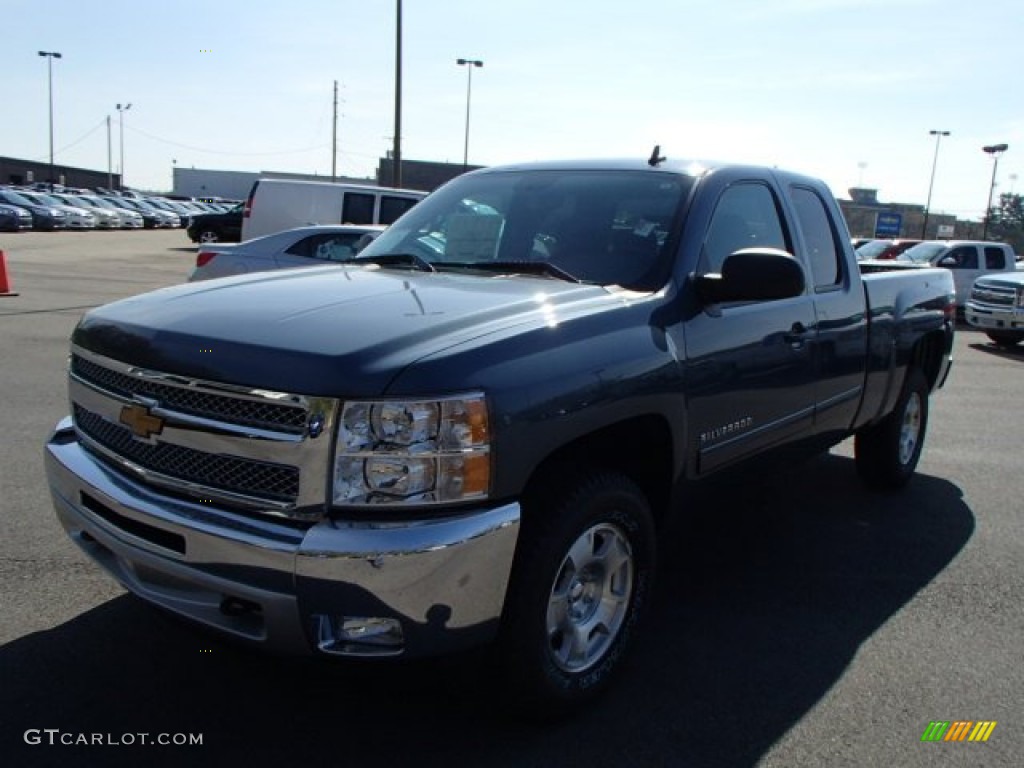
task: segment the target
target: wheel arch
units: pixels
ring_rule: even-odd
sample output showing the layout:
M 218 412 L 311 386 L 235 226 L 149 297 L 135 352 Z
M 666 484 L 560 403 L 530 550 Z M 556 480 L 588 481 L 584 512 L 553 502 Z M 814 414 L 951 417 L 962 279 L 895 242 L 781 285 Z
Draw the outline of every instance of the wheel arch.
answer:
M 946 353 L 945 347 L 946 343 L 944 331 L 934 331 L 927 334 L 916 342 L 912 349 L 908 363 L 908 376 L 910 368 L 917 368 L 924 374 L 929 386 L 929 391 L 933 391 L 940 384 L 940 376 L 943 366 L 943 358 Z
M 601 471 L 621 473 L 636 483 L 648 500 L 656 523 L 660 522 L 670 505 L 674 468 L 676 464 L 672 430 L 667 420 L 661 415 L 647 414 L 611 424 L 578 437 L 555 450 L 543 459 L 529 476 L 524 493 L 524 514 L 536 506 L 529 501 L 547 496 L 546 489 L 568 471 L 588 467 Z

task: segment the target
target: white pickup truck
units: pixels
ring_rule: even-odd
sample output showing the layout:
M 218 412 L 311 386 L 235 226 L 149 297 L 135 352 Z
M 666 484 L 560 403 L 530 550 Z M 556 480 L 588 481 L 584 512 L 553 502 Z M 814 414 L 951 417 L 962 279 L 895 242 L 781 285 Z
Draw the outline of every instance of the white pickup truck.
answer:
M 1011 274 L 999 274 L 982 276 L 975 281 L 965 308 L 966 318 L 969 324 L 984 329 L 991 340 L 999 346 L 1012 347 L 1024 340 L 1024 271 L 1016 271 Z
M 982 241 L 952 240 L 948 241 L 925 241 L 908 249 L 898 256 L 895 262 L 910 261 L 919 266 L 944 267 L 950 269 L 953 274 L 956 291 L 956 306 L 961 310 L 965 307 L 975 280 L 984 275 L 992 273 L 1014 272 L 1016 268 L 1015 254 L 1011 246 L 1001 243 Z

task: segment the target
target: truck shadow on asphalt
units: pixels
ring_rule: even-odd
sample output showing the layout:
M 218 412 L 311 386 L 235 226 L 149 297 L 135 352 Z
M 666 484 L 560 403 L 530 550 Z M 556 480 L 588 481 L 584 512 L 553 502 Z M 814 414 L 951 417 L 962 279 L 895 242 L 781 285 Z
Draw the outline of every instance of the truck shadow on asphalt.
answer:
M 1020 345 L 1013 347 L 1001 347 L 993 343 L 970 343 L 969 347 L 974 350 L 1006 359 L 1024 359 L 1024 345 Z
M 238 647 L 163 615 L 130 596 L 118 597 L 52 630 L 36 633 L 0 648 L 0 743 L 15 765 L 53 764 L 198 765 L 389 765 L 547 766 L 552 765 L 752 765 L 826 694 L 847 669 L 861 645 L 948 565 L 973 534 L 975 520 L 956 485 L 920 474 L 902 494 L 876 495 L 860 488 L 851 460 L 831 454 L 774 477 L 698 491 L 687 503 L 694 512 L 672 520 L 673 545 L 665 547 L 656 601 L 630 660 L 608 695 L 573 719 L 550 725 L 527 724 L 508 716 L 491 687 L 492 675 L 485 653 L 425 663 L 343 664 L 273 657 Z M 55 728 L 74 734 L 201 733 L 203 746 L 99 747 L 26 746 L 22 735 L 29 728 Z

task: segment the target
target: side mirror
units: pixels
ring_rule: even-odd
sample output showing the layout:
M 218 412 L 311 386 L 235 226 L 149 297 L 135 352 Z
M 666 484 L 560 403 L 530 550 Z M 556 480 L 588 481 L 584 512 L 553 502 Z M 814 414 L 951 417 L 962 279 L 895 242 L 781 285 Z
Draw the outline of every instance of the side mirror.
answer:
M 697 294 L 705 304 L 741 301 L 767 301 L 794 297 L 803 294 L 806 284 L 803 268 L 793 256 L 783 250 L 766 248 L 751 248 L 739 250 L 728 256 L 722 264 L 721 272 L 694 276 Z
M 953 268 L 958 266 L 958 262 L 956 258 L 952 256 L 947 256 L 937 261 L 937 266 L 945 267 L 949 268 Z

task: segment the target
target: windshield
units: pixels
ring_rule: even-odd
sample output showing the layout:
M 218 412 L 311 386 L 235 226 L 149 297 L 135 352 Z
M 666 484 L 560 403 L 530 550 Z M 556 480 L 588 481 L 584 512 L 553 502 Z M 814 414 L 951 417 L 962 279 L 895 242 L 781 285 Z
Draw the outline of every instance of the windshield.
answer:
M 608 171 L 534 171 L 486 173 L 460 177 L 420 202 L 359 254 L 361 260 L 405 255 L 428 263 L 438 269 L 460 269 L 553 276 L 565 274 L 586 283 L 652 290 L 663 285 L 668 275 L 668 260 L 664 246 L 676 215 L 693 183 L 693 178 L 667 173 Z M 539 263 L 556 269 L 537 269 Z
M 0 195 L 0 197 L 10 203 L 24 205 L 34 206 L 39 205 L 16 192 L 4 190 Z
M 948 244 L 944 242 L 923 242 L 908 249 L 899 255 L 897 259 L 905 261 L 912 261 L 918 263 L 926 263 L 931 261 L 932 259 L 948 249 Z
M 856 252 L 858 259 L 874 259 L 893 245 L 892 240 L 873 240 L 857 248 Z

